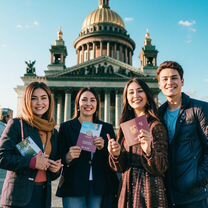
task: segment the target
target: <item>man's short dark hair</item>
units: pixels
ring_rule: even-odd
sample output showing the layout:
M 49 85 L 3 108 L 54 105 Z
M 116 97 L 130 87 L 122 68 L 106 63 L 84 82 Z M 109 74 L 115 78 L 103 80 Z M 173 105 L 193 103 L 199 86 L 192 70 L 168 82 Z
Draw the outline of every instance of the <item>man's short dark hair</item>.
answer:
M 164 61 L 166 62 L 161 63 L 157 70 L 157 78 L 159 81 L 159 75 L 162 70 L 166 68 L 170 68 L 175 70 L 178 71 L 179 74 L 182 81 L 183 77 L 184 72 L 183 69 L 181 65 L 174 61 Z

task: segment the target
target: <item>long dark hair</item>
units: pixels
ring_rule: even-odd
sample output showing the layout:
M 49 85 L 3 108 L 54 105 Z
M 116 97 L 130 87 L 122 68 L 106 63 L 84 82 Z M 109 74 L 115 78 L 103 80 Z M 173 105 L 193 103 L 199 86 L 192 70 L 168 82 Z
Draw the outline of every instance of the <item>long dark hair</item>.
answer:
M 97 105 L 95 113 L 93 115 L 93 122 L 95 122 L 99 120 L 99 105 L 100 105 L 98 96 L 96 92 L 91 88 L 84 88 L 80 89 L 76 96 L 75 101 L 75 107 L 74 114 L 73 118 L 78 118 L 80 115 L 79 104 L 80 98 L 83 93 L 87 91 L 91 92 L 95 97 L 96 101 L 97 101 Z
M 135 114 L 134 110 L 129 104 L 127 98 L 127 91 L 130 84 L 134 82 L 138 84 L 142 89 L 146 95 L 147 99 L 147 103 L 145 107 L 145 113 L 146 113 L 148 117 L 152 117 L 154 119 L 159 120 L 158 112 L 156 102 L 155 104 L 154 98 L 152 92 L 148 86 L 144 81 L 137 78 L 133 78 L 126 83 L 123 93 L 123 109 L 120 121 L 120 124 L 131 119 L 135 118 Z M 117 137 L 119 141 L 123 138 L 123 133 L 121 129 L 122 128 L 119 128 Z

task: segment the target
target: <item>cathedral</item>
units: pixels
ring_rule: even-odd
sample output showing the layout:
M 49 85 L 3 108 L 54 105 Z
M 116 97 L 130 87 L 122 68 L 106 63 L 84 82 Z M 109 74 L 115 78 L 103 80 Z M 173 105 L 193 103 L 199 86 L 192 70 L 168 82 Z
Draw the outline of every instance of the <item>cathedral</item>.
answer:
M 67 47 L 65 44 L 63 31 L 59 30 L 57 39 L 50 49 L 50 54 L 51 58 L 46 70 L 44 76 L 37 76 L 34 67 L 35 62 L 26 62 L 27 66 L 26 72 L 22 78 L 24 86 L 17 86 L 15 90 L 18 95 L 18 113 L 21 103 L 21 101 L 25 87 L 32 81 L 43 81 L 49 86 L 52 91 L 55 101 L 55 117 L 58 125 L 62 122 L 71 119 L 73 115 L 75 98 L 80 88 L 85 87 L 90 87 L 95 89 L 99 96 L 101 104 L 100 107 L 100 118 L 105 121 L 113 124 L 116 129 L 118 127 L 122 109 L 122 95 L 123 89 L 127 81 L 133 77 L 137 77 L 145 81 L 152 90 L 156 100 L 159 92 L 156 78 L 157 60 L 157 56 L 158 52 L 152 42 L 149 32 L 145 33 L 144 44 L 141 48 L 140 59 L 140 66 L 136 67 L 132 65 L 132 59 L 136 45 L 127 32 L 123 19 L 117 13 L 110 8 L 109 0 L 99 0 L 99 7 L 86 17 L 78 37 L 74 42 L 74 46 L 77 56 L 77 64 L 74 66 L 66 66 L 65 63 L 67 56 Z

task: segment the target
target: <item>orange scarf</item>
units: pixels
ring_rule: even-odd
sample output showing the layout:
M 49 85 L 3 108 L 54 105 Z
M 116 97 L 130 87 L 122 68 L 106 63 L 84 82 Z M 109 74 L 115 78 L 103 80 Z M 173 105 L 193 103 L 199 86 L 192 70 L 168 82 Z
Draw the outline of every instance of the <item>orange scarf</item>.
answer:
M 32 121 L 32 126 L 33 126 L 39 130 L 39 135 L 40 135 L 43 146 L 44 151 L 49 157 L 52 149 L 51 140 L 52 132 L 55 126 L 55 121 L 49 122 L 46 120 L 36 116 L 34 116 L 34 119 Z M 47 180 L 47 178 L 46 171 L 42 170 L 38 170 L 35 180 L 35 182 L 46 182 Z
M 32 122 L 32 125 L 39 130 L 39 132 L 44 149 L 44 152 L 48 155 L 50 155 L 52 149 L 51 140 L 52 132 L 55 126 L 55 122 L 53 121 L 50 122 L 46 120 L 36 116 L 34 116 L 34 118 Z

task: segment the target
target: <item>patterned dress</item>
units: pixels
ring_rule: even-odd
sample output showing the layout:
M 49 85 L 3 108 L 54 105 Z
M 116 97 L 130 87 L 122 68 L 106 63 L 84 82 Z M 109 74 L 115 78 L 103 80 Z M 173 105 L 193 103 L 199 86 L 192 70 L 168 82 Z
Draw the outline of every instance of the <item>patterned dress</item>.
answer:
M 121 155 L 117 158 L 110 156 L 109 160 L 110 162 L 110 166 L 117 172 L 122 172 L 122 182 L 118 205 L 118 208 L 168 208 L 165 189 L 163 176 L 167 169 L 168 165 L 168 158 L 167 154 L 168 144 L 167 134 L 166 130 L 162 124 L 158 121 L 150 122 L 150 130 L 153 138 L 152 151 L 151 156 L 147 157 L 139 145 L 135 145 L 129 148 L 126 144 L 125 139 L 119 142 L 121 145 Z

